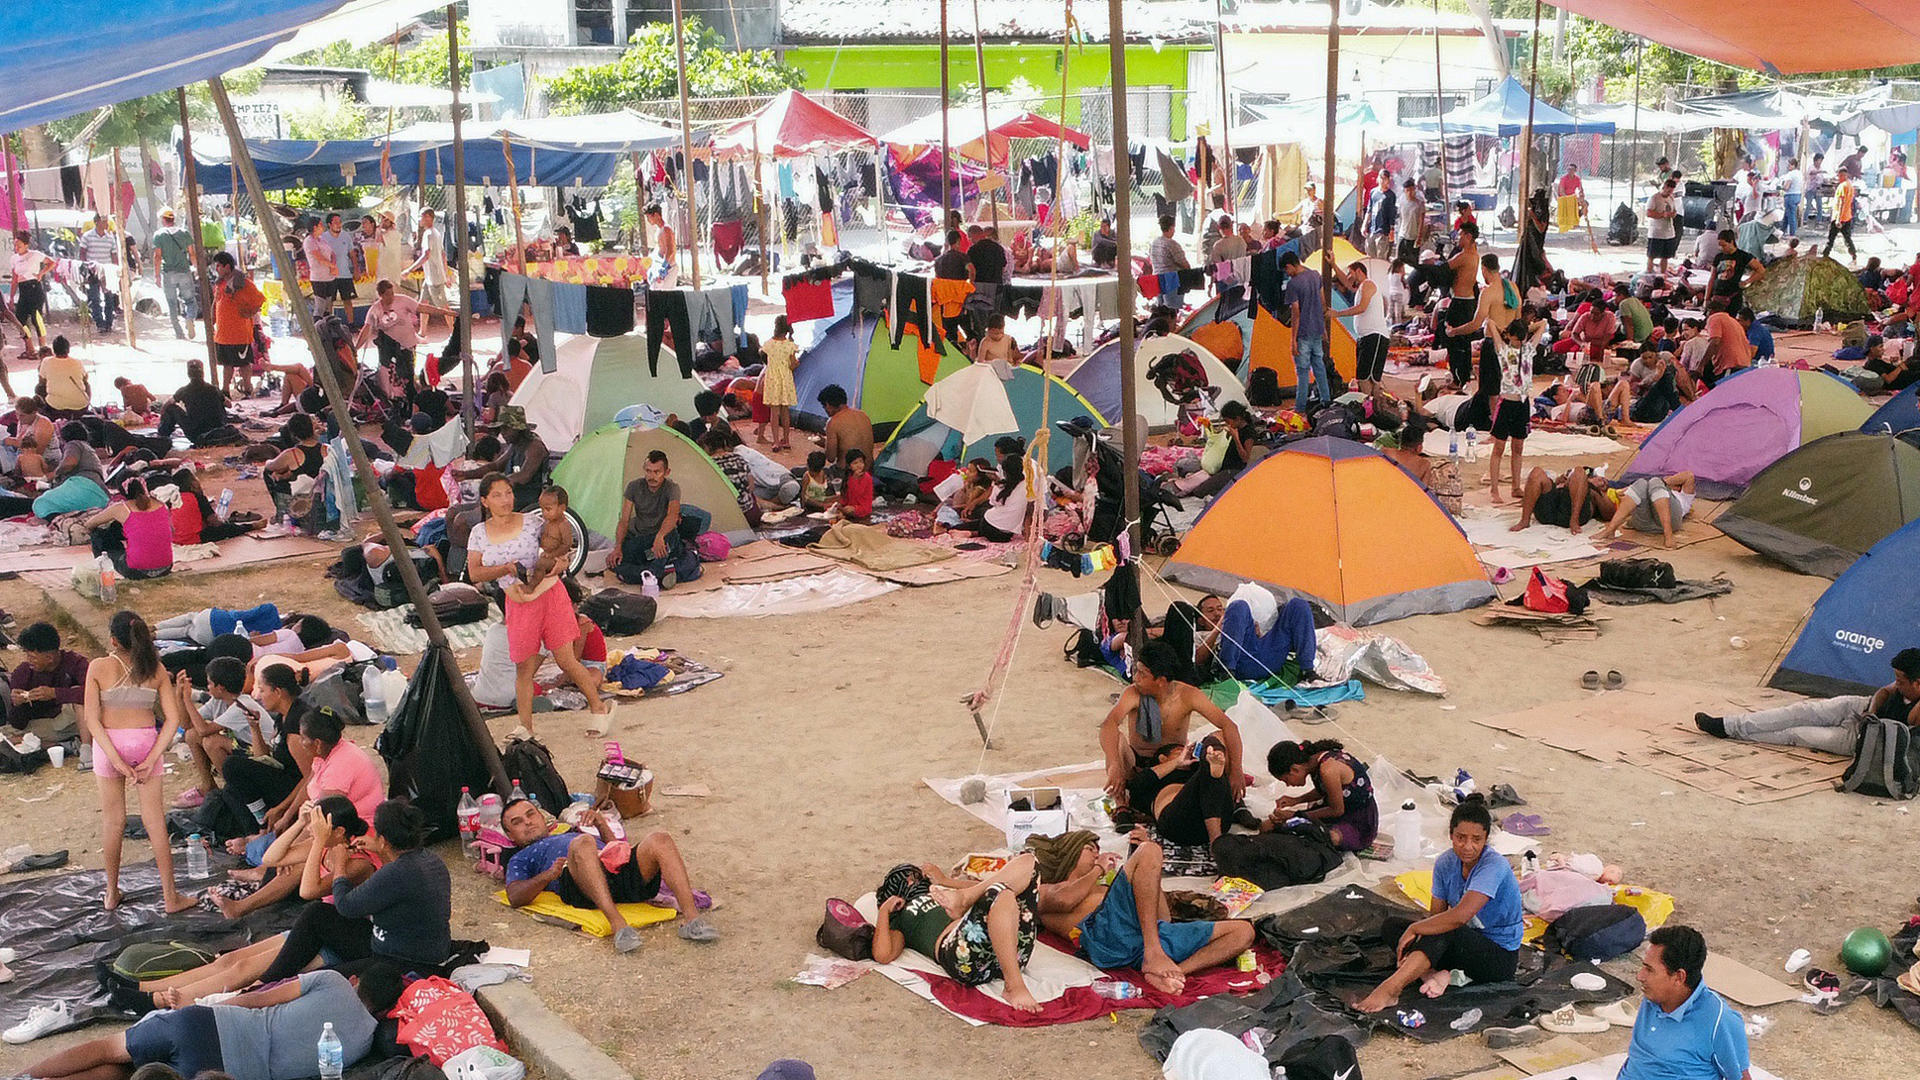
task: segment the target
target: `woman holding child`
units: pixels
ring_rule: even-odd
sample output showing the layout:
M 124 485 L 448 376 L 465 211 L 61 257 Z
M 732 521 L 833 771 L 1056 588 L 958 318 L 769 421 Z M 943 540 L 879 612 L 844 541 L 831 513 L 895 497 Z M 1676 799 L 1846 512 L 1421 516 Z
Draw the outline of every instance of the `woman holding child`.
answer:
M 581 665 L 577 649 L 580 633 L 571 597 L 562 579 L 569 552 L 557 549 L 565 546 L 565 490 L 553 486 L 541 495 L 542 509 L 523 513 L 514 511 L 514 490 L 504 475 L 492 472 L 482 479 L 479 492 L 484 518 L 467 540 L 467 579 L 478 586 L 491 582 L 502 591 L 510 658 L 516 666 L 516 707 L 521 731 L 531 732 L 536 674 L 543 646 L 586 698 L 591 713 L 599 719 L 587 729 L 593 735 L 605 735 L 612 709 L 598 695 L 599 682 Z M 560 528 L 547 529 L 549 515 Z

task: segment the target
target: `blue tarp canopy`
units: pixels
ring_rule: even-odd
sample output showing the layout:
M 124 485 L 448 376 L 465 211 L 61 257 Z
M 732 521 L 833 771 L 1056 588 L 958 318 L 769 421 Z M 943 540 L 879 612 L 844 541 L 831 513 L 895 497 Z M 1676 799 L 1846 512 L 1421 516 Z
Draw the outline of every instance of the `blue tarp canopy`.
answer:
M 9 4 L 6 32 L 0 39 L 0 132 L 9 132 L 205 80 L 254 62 L 299 27 L 343 7 L 348 0 L 147 0 L 135 5 L 122 0 L 39 0 Z
M 1530 96 L 1526 88 L 1515 78 L 1508 76 L 1487 96 L 1444 115 L 1444 125 L 1447 136 L 1471 134 L 1510 137 L 1524 133 L 1528 120 Z M 1616 124 L 1607 120 L 1587 121 L 1580 120 L 1549 104 L 1535 100 L 1533 104 L 1533 129 L 1536 134 L 1613 134 Z M 1431 119 L 1407 121 L 1406 126 L 1432 130 L 1438 125 Z

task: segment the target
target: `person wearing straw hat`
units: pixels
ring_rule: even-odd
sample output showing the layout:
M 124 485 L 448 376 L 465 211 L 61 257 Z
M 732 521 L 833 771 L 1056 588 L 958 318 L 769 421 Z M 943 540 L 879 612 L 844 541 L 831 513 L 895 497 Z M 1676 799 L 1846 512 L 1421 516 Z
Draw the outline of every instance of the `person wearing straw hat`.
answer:
M 195 321 L 198 316 L 198 295 L 192 260 L 193 239 L 187 229 L 178 225 L 174 208 L 168 207 L 160 211 L 160 228 L 155 234 L 152 242 L 156 257 L 156 272 L 162 291 L 173 331 L 177 339 L 193 339 L 195 335 Z

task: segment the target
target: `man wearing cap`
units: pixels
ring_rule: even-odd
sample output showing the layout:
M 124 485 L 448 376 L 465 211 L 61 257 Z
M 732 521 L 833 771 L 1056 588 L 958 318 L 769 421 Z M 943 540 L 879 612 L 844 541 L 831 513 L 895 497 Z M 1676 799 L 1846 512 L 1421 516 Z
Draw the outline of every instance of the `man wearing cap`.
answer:
M 524 907 L 550 891 L 570 907 L 595 909 L 609 922 L 615 949 L 623 954 L 638 950 L 642 944 L 638 933 L 624 918 L 619 905 L 654 902 L 664 889 L 671 894 L 679 913 L 677 935 L 688 941 L 710 944 L 721 936 L 700 909 L 684 859 L 670 834 L 656 830 L 634 844 L 619 838 L 601 811 L 589 810 L 574 828 L 560 828 L 534 801 L 523 798 L 507 803 L 501 817 L 502 829 L 517 849 L 507 860 L 504 889 L 510 906 Z
M 502 408 L 496 423 L 503 451 L 496 458 L 458 471 L 457 479 L 474 480 L 493 472 L 502 473 L 515 491 L 515 508 L 523 512 L 535 507 L 547 477 L 550 452 L 529 425 L 523 406 L 509 405 Z
M 156 276 L 162 292 L 176 339 L 191 339 L 195 337 L 195 321 L 198 316 L 198 292 L 192 257 L 193 247 L 191 233 L 177 224 L 175 210 L 164 207 L 160 214 L 161 227 L 153 237 Z
M 1091 964 L 1104 969 L 1132 968 L 1141 971 L 1150 985 L 1163 993 L 1180 994 L 1188 974 L 1224 963 L 1252 945 L 1256 937 L 1252 923 L 1244 920 L 1213 922 L 1173 922 L 1161 884 L 1164 855 L 1161 845 L 1136 828 L 1129 838 L 1138 844 L 1123 863 L 1118 856 L 1099 853 L 1096 835 L 1085 830 L 1056 837 L 1030 837 L 1027 844 L 1034 850 L 1040 879 L 1039 910 L 1044 928 L 1074 941 Z

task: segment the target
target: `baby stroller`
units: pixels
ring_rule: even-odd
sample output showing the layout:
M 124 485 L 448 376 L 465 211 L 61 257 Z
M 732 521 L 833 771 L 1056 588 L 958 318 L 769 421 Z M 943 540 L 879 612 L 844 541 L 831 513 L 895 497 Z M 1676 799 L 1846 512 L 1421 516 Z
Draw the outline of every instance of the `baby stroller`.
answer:
M 327 357 L 336 362 L 339 377 L 348 387 L 349 408 L 357 423 L 384 424 L 390 415 L 399 412 L 399 405 L 388 385 L 396 380 L 391 370 L 378 370 L 370 374 L 361 366 L 355 349 L 351 327 L 339 316 L 331 314 L 317 322 L 317 331 Z
M 1090 468 L 1096 485 L 1094 505 L 1086 539 L 1090 543 L 1113 543 L 1124 529 L 1124 459 L 1120 449 L 1099 435 L 1085 417 L 1058 422 L 1056 427 L 1080 444 L 1075 453 L 1075 465 L 1056 471 L 1055 480 L 1077 491 L 1084 483 L 1074 484 L 1076 470 Z M 1158 554 L 1171 554 L 1180 543 L 1170 512 L 1183 508 L 1178 496 L 1162 488 L 1158 478 L 1140 470 L 1139 482 L 1142 534 L 1144 550 Z

